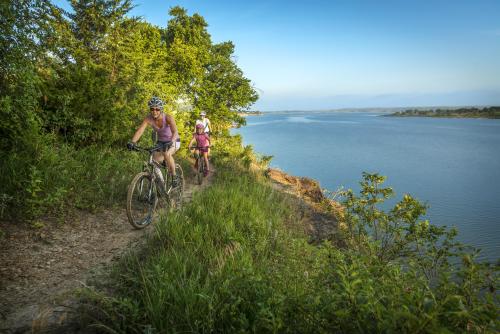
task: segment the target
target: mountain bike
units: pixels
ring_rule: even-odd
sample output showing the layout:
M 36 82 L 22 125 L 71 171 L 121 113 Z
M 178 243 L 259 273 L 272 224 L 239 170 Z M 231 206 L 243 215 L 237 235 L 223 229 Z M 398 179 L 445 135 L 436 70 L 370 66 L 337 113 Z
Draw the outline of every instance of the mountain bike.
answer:
M 194 166 L 197 166 L 196 171 L 197 182 L 200 186 L 203 182 L 203 178 L 207 175 L 208 171 L 203 155 L 203 154 L 198 153 L 194 153 L 194 157 L 196 162 Z M 196 147 L 191 147 L 191 149 L 198 150 L 199 153 L 202 147 L 194 146 Z
M 134 150 L 148 152 L 149 159 L 143 163 L 143 171 L 135 175 L 128 187 L 126 211 L 129 222 L 135 229 L 141 229 L 147 226 L 153 222 L 154 214 L 158 204 L 163 204 L 172 209 L 180 208 L 182 205 L 184 186 L 184 177 L 182 167 L 178 164 L 175 165 L 176 174 L 178 177 L 178 182 L 177 186 L 173 187 L 173 175 L 168 169 L 165 163 L 158 163 L 153 157 L 155 152 L 162 150 L 163 145 L 157 145 L 150 148 L 143 148 L 135 145 Z

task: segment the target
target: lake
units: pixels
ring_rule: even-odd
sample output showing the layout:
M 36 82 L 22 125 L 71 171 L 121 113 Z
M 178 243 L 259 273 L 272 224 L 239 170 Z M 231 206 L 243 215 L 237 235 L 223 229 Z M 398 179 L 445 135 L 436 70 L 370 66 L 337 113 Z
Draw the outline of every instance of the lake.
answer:
M 242 134 L 245 145 L 250 143 L 259 154 L 274 156 L 271 165 L 293 175 L 310 177 L 319 181 L 322 187 L 334 191 L 342 187 L 358 191 L 363 171 L 374 172 L 387 176 L 386 185 L 394 188 L 398 201 L 405 192 L 430 205 L 425 218 L 438 225 L 457 226 L 460 240 L 483 250 L 479 259 L 497 261 L 500 248 L 500 120 L 482 119 L 406 118 L 382 117 L 380 112 L 274 112 L 258 116 L 247 117 L 247 125 L 233 132 Z

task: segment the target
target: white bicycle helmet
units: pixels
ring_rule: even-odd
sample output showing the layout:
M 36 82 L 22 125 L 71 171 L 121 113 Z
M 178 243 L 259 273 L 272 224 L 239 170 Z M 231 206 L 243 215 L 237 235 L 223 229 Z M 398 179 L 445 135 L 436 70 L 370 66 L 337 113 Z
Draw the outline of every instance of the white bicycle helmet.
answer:
M 164 102 L 159 98 L 155 96 L 154 96 L 149 100 L 148 105 L 148 107 L 151 108 L 158 108 L 161 110 L 163 110 Z

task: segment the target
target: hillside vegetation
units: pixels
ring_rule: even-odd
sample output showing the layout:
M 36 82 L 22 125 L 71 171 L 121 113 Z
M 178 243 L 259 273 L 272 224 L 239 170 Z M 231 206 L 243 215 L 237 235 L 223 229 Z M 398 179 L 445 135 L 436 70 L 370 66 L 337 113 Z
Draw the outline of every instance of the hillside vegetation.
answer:
M 450 118 L 487 118 L 496 119 L 500 118 L 500 107 L 494 106 L 493 107 L 479 108 L 469 108 L 447 109 L 436 109 L 426 110 L 416 109 L 396 112 L 386 116 L 403 117 L 427 117 Z
M 462 254 L 460 245 L 454 242 L 454 232 L 432 226 L 419 218 L 425 207 L 407 195 L 388 213 L 378 210 L 379 204 L 391 193 L 391 189 L 382 187 L 383 177 L 366 174 L 361 195 L 346 194 L 345 214 L 336 240 L 325 240 L 319 245 L 310 244 L 302 229 L 300 206 L 292 197 L 274 189 L 260 172 L 250 172 L 237 163 L 226 161 L 218 170 L 215 183 L 205 191 L 197 194 L 184 210 L 163 218 L 142 250 L 127 257 L 116 267 L 110 282 L 100 288 L 83 291 L 87 301 L 86 309 L 103 332 L 118 333 L 240 332 L 275 333 L 329 333 L 392 332 L 415 333 L 456 332 L 493 333 L 498 327 L 494 269 L 477 263 L 468 255 Z M 453 265 L 457 256 L 463 260 L 463 265 Z

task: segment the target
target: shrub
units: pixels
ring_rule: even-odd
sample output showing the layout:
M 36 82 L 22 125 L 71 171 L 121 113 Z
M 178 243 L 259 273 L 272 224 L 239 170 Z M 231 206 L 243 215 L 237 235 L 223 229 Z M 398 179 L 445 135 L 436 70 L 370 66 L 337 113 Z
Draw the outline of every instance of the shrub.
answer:
M 142 251 L 125 258 L 116 269 L 112 283 L 115 293 L 111 296 L 97 290 L 87 291 L 90 309 L 97 310 L 98 324 L 112 332 L 259 332 L 283 332 L 320 333 L 343 332 L 494 332 L 498 326 L 495 293 L 484 289 L 489 283 L 493 286 L 497 276 L 493 268 L 475 263 L 471 257 L 464 265 L 436 266 L 437 278 L 432 285 L 418 260 L 415 245 L 421 243 L 412 239 L 400 253 L 394 252 L 394 244 L 389 245 L 390 252 L 382 252 L 382 243 L 372 235 L 373 225 L 358 226 L 364 222 L 370 225 L 369 215 L 405 218 L 405 224 L 419 221 L 417 217 L 405 213 L 419 213 L 422 207 L 404 198 L 398 212 L 384 213 L 371 206 L 378 194 L 390 194 L 378 188 L 382 178 L 366 174 L 361 197 L 349 194 L 346 219 L 352 219 L 352 230 L 363 233 L 345 235 L 351 248 L 341 249 L 326 241 L 319 246 L 310 245 L 305 236 L 288 226 L 301 224 L 296 203 L 284 194 L 277 192 L 259 175 L 245 170 L 239 163 L 218 166 L 217 181 L 203 193 L 197 193 L 183 211 L 164 217 L 156 226 L 156 230 Z M 425 234 L 409 231 L 401 234 L 416 238 L 447 237 L 446 233 Z M 436 239 L 434 245 L 438 253 L 441 248 L 454 248 Z M 379 226 L 378 237 L 394 230 Z M 362 246 L 354 247 L 356 239 L 361 241 Z M 387 226 L 394 226 L 387 217 Z
M 58 142 L 49 136 L 45 136 L 42 140 L 25 147 L 25 150 L 8 152 L 2 155 L 3 162 L 0 168 L 0 181 L 3 186 L 2 195 L 6 203 L 2 203 L 2 216 L 14 219 L 34 219 L 44 215 L 63 215 L 69 210 L 74 208 L 94 210 L 99 207 L 106 207 L 124 201 L 126 194 L 126 188 L 134 172 L 140 170 L 140 156 L 131 154 L 123 149 L 95 147 L 89 147 L 77 150 L 71 145 Z

